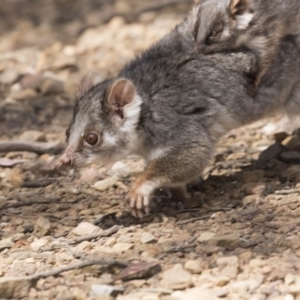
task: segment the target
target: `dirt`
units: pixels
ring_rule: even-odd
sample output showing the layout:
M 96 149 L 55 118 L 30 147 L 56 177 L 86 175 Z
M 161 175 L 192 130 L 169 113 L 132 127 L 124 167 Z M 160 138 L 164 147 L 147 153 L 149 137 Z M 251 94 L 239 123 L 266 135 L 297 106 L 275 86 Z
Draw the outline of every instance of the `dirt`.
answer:
M 300 196 L 299 135 L 296 129 L 297 122 L 283 118 L 275 120 L 267 120 L 231 132 L 221 140 L 211 163 L 200 179 L 188 185 L 191 199 L 181 205 L 174 206 L 166 200 L 155 204 L 150 215 L 140 220 L 131 215 L 123 200 L 134 179 L 145 166 L 136 156 L 109 166 L 93 166 L 80 171 L 66 170 L 59 173 L 42 171 L 40 167 L 55 156 L 50 153 L 14 151 L 0 153 L 0 299 L 68 299 L 169 300 L 218 299 L 287 300 L 300 299 L 300 245 L 299 232 Z M 50 143 L 63 143 L 66 129 L 71 118 L 78 82 L 87 71 L 96 70 L 103 78 L 115 74 L 125 63 L 171 30 L 185 15 L 189 5 L 181 4 L 149 12 L 146 2 L 90 1 L 82 7 L 84 1 L 74 1 L 74 7 L 67 1 L 45 1 L 45 6 L 36 1 L 36 5 L 26 6 L 24 1 L 6 1 L 0 13 L 12 17 L 1 18 L 2 37 L 0 49 L 0 142 L 11 141 Z

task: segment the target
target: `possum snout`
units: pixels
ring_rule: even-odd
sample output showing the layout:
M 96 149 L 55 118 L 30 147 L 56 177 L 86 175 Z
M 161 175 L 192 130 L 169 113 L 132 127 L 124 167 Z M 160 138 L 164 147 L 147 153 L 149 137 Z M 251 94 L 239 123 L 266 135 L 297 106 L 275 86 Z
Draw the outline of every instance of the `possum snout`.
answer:
M 72 159 L 71 155 L 67 154 L 69 153 L 64 153 L 59 159 L 59 160 L 62 165 L 66 165 L 68 166 L 72 165 Z

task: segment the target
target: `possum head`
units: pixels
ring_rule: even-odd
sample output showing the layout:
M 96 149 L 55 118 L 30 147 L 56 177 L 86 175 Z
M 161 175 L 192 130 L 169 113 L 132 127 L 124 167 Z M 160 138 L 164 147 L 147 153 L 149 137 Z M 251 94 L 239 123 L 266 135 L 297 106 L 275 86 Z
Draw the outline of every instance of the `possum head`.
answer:
M 115 79 L 111 79 L 100 82 L 98 74 L 90 73 L 82 79 L 79 89 L 79 98 L 74 110 L 73 119 L 69 128 L 66 132 L 67 138 L 67 148 L 59 159 L 61 164 L 65 165 L 84 166 L 95 162 L 104 163 L 115 161 L 123 158 L 132 153 L 137 146 L 136 128 L 140 117 L 141 99 L 137 94 L 134 84 L 130 80 L 123 78 Z
M 253 18 L 253 13 L 249 5 L 249 0 L 226 0 L 222 1 L 218 0 L 199 0 L 197 4 L 193 9 L 191 13 L 191 17 L 193 26 L 193 33 L 197 49 L 206 54 L 217 52 L 236 47 L 235 41 L 238 34 L 248 29 L 251 24 L 250 23 Z

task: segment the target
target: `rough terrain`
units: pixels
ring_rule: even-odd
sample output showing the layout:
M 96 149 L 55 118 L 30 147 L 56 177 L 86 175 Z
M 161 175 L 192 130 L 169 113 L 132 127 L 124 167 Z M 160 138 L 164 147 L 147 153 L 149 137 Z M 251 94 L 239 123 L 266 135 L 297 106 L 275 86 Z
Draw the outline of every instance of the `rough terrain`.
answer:
M 25 7 L 23 14 L 19 14 L 23 1 L 5 1 L 0 15 L 12 16 L 1 19 L 0 68 L 0 151 L 0 298 L 19 299 L 52 299 L 183 300 L 216 299 L 287 300 L 300 299 L 300 164 L 300 136 L 296 129 L 297 119 L 293 124 L 285 118 L 265 121 L 233 131 L 221 140 L 211 164 L 200 180 L 189 185 L 191 200 L 174 208 L 168 201 L 157 204 L 152 214 L 140 220 L 131 216 L 124 202 L 124 197 L 135 177 L 143 169 L 143 162 L 136 157 L 106 167 L 94 166 L 78 172 L 67 170 L 58 174 L 43 171 L 39 168 L 53 157 L 51 150 L 60 151 L 71 116 L 78 82 L 87 71 L 96 70 L 104 77 L 115 74 L 126 62 L 172 29 L 185 16 L 188 5 L 168 6 L 164 9 L 152 11 L 146 7 L 139 8 L 134 1 L 90 1 L 90 6 L 82 6 L 84 1 L 76 1 L 73 6 L 67 1 L 44 1 L 49 6 Z M 10 151 L 16 144 L 4 149 L 3 142 L 16 141 L 33 145 L 36 151 Z

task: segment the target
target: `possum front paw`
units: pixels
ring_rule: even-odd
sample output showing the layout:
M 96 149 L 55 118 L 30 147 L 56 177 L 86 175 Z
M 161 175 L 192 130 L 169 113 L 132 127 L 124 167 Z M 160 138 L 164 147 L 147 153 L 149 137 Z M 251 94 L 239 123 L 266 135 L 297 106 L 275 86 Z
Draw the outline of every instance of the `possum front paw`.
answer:
M 133 216 L 141 218 L 146 214 L 150 214 L 150 198 L 152 191 L 152 189 L 150 190 L 146 183 L 145 184 L 139 185 L 135 184 L 130 190 L 126 198 L 127 203 L 128 203 L 131 210 Z

